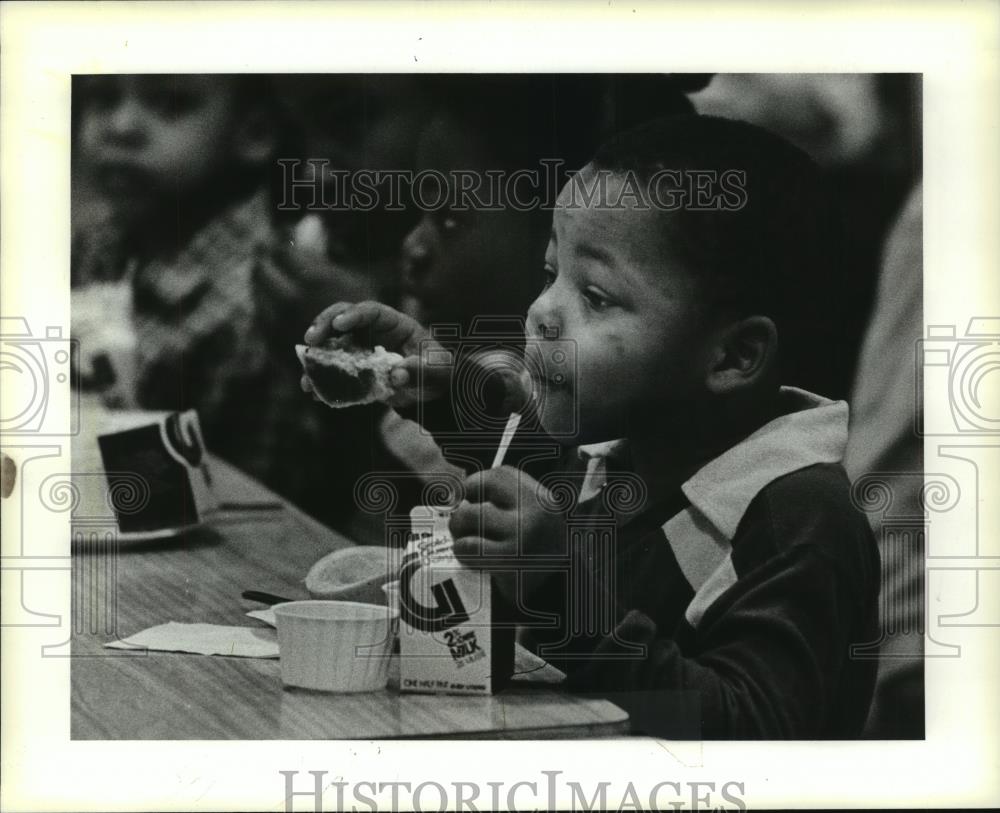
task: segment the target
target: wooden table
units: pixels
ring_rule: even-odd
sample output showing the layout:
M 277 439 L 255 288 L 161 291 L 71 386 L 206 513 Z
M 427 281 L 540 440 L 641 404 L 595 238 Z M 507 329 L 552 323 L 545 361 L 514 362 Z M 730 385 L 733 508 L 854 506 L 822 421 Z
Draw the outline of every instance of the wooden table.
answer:
M 233 502 L 279 502 L 277 509 L 232 512 L 206 530 L 159 542 L 104 544 L 83 524 L 73 526 L 83 541 L 74 544 L 71 737 L 77 739 L 369 739 L 411 737 L 549 738 L 615 736 L 628 733 L 628 715 L 608 701 L 582 698 L 539 687 L 512 687 L 493 697 L 400 694 L 392 690 L 344 696 L 282 687 L 278 660 L 154 652 L 141 653 L 107 649 L 103 644 L 167 621 L 253 626 L 245 613 L 262 605 L 241 599 L 242 590 L 255 589 L 293 598 L 308 598 L 301 581 L 311 564 L 329 551 L 354 543 L 315 521 L 221 460 L 211 461 L 220 499 Z M 76 471 L 94 462 L 86 452 L 73 464 Z

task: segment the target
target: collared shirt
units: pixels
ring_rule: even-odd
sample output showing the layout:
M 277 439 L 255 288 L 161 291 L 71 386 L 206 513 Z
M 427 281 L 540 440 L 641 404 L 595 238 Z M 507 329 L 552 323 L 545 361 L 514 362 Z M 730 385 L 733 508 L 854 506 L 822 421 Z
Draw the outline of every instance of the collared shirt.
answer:
M 527 614 L 552 613 L 560 619 L 553 629 L 536 622 L 531 632 L 540 654 L 568 672 L 570 685 L 579 691 L 596 691 L 629 709 L 636 729 L 660 736 L 720 738 L 802 738 L 858 736 L 870 701 L 876 660 L 851 657 L 851 647 L 871 653 L 877 634 L 878 559 L 870 529 L 851 504 L 847 478 L 838 462 L 846 442 L 847 406 L 787 387 L 782 392 L 784 413 L 698 470 L 674 495 L 658 495 L 651 508 L 620 525 L 592 513 L 578 529 L 570 518 L 571 565 L 567 575 L 554 574 L 548 594 L 533 599 Z M 609 475 L 606 495 L 614 489 L 614 475 Z
M 783 476 L 816 464 L 841 462 L 847 442 L 848 408 L 844 401 L 835 402 L 789 386 L 782 389 L 781 397 L 787 411 L 697 471 L 681 488 L 690 505 L 663 524 L 662 530 L 685 577 L 696 593 L 684 616 L 695 626 L 711 604 L 738 580 L 732 561 L 732 543 L 738 528 L 751 503 L 766 486 Z
M 170 410 L 194 406 L 211 414 L 226 397 L 232 376 L 243 376 L 262 367 L 266 356 L 262 351 L 265 339 L 259 332 L 259 295 L 256 278 L 262 261 L 268 261 L 273 238 L 265 194 L 260 193 L 227 209 L 204 225 L 180 249 L 141 260 L 126 249 L 126 236 L 109 223 L 81 236 L 74 248 L 74 283 L 84 296 L 98 283 L 124 285 L 130 289 L 129 312 L 105 314 L 107 321 L 130 320 L 134 336 L 134 357 L 131 361 L 131 400 L 144 408 Z
M 579 462 L 584 468 L 584 474 L 579 493 L 578 501 L 582 503 L 596 496 L 607 483 L 609 459 L 620 455 L 627 447 L 627 441 L 621 439 L 617 440 L 577 446 L 577 457 Z

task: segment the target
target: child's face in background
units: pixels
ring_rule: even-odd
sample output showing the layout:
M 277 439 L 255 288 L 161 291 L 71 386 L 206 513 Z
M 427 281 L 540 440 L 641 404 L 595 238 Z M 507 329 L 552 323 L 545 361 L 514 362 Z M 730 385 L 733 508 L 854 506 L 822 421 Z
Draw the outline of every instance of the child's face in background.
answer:
M 467 324 L 477 316 L 501 316 L 522 317 L 543 282 L 537 271 L 543 260 L 546 235 L 538 226 L 539 214 L 515 211 L 500 201 L 503 211 L 453 211 L 449 208 L 422 212 L 417 223 L 404 240 L 402 256 L 402 287 L 407 299 L 406 308 L 425 324 L 447 322 Z M 420 140 L 417 170 L 435 169 L 449 177 L 450 170 L 473 171 L 479 173 L 499 168 L 473 134 L 459 122 L 448 117 L 437 117 L 425 130 Z M 436 184 L 427 182 L 425 196 L 427 203 L 433 203 L 438 196 Z M 480 197 L 486 198 L 489 193 L 484 180 Z
M 149 217 L 166 204 L 196 192 L 224 166 L 232 164 L 233 139 L 236 121 L 233 83 L 225 77 L 193 76 L 103 76 L 86 78 L 83 91 L 78 138 L 82 156 L 91 168 L 97 189 L 118 217 L 130 222 Z
M 663 250 L 662 213 L 632 209 L 598 209 L 596 201 L 587 208 L 567 209 L 569 185 L 562 190 L 554 212 L 552 235 L 545 257 L 546 288 L 530 307 L 528 318 L 528 351 L 533 357 L 531 367 L 544 369 L 542 380 L 537 380 L 542 426 L 550 433 L 563 435 L 574 430 L 576 443 L 588 443 L 639 435 L 662 426 L 662 421 L 681 418 L 681 410 L 699 402 L 709 325 L 699 302 L 694 281 Z M 576 366 L 545 363 L 557 346 L 543 337 L 558 330 L 558 341 L 575 345 Z M 612 201 L 620 185 L 614 178 L 607 185 Z

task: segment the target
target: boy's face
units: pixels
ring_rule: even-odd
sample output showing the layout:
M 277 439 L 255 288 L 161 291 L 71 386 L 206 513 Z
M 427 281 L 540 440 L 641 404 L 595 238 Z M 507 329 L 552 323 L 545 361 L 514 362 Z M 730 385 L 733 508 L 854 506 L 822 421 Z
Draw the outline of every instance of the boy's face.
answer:
M 601 208 L 596 200 L 586 208 L 569 208 L 569 184 L 560 195 L 554 213 L 552 235 L 545 258 L 546 288 L 530 307 L 528 318 L 528 352 L 533 355 L 531 367 L 544 372 L 533 384 L 538 389 L 542 426 L 550 433 L 564 435 L 574 431 L 577 444 L 634 436 L 680 418 L 700 399 L 710 326 L 699 303 L 695 283 L 663 247 L 662 213 L 629 207 L 622 209 Z M 551 363 L 556 347 L 550 335 L 557 330 L 559 341 L 575 345 L 576 365 Z M 609 198 L 615 200 L 620 183 L 613 178 L 608 182 Z
M 546 236 L 538 227 L 538 213 L 514 211 L 501 200 L 493 204 L 504 207 L 502 211 L 482 211 L 470 206 L 468 211 L 456 211 L 448 207 L 422 212 L 418 222 L 404 240 L 402 251 L 402 284 L 404 292 L 415 301 L 417 317 L 426 324 L 434 322 L 453 322 L 466 324 L 476 316 L 522 316 L 543 283 L 537 270 L 542 262 Z M 418 153 L 418 170 L 437 170 L 450 180 L 452 170 L 472 171 L 485 178 L 484 170 L 497 168 L 487 154 L 461 124 L 449 118 L 439 117 L 423 132 Z M 438 199 L 438 186 L 430 179 L 424 186 L 424 201 L 430 205 Z M 486 202 L 490 193 L 485 179 L 479 196 Z
M 82 154 L 92 168 L 97 187 L 116 215 L 132 221 L 153 213 L 164 202 L 195 191 L 222 167 L 231 164 L 235 121 L 234 93 L 231 81 L 224 77 L 194 75 L 178 77 L 139 76 L 104 76 L 85 79 L 79 136 Z

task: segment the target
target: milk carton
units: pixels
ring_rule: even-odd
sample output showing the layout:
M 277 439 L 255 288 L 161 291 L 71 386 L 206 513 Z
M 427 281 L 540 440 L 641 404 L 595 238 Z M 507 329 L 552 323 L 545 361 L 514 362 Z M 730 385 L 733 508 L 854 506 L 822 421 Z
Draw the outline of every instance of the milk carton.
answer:
M 185 412 L 155 413 L 129 421 L 130 428 L 99 435 L 97 439 L 108 485 L 108 502 L 114 510 L 121 534 L 145 534 L 158 531 L 196 526 L 212 516 L 219 506 L 214 491 L 197 414 L 190 410 Z
M 400 572 L 400 685 L 401 691 L 434 693 L 491 694 L 503 686 L 513 671 L 514 629 L 505 619 L 504 604 L 488 574 L 463 567 L 454 556 L 446 511 L 419 505 L 411 511 L 411 536 L 403 556 Z

